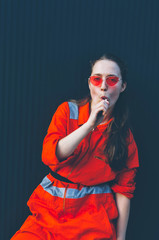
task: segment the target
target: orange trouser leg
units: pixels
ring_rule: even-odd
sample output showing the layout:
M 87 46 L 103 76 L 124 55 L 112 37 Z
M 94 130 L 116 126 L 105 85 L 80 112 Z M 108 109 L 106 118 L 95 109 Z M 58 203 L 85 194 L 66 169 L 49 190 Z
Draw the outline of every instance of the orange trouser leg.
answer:
M 17 231 L 11 239 L 12 240 L 53 240 L 54 238 L 52 234 L 34 221 L 34 218 L 31 216 L 29 216 L 25 221 L 21 227 L 20 230 Z
M 41 238 L 32 233 L 28 232 L 23 232 L 19 231 L 10 239 L 13 240 L 43 240 Z

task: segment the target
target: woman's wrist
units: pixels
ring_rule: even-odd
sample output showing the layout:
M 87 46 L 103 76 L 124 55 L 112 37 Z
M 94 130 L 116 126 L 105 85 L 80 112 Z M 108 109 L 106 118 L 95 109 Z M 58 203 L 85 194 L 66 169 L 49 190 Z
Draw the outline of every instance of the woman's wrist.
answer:
M 89 124 L 88 121 L 82 125 L 84 126 L 82 127 L 85 127 L 85 129 L 88 133 L 94 129 L 94 127 Z

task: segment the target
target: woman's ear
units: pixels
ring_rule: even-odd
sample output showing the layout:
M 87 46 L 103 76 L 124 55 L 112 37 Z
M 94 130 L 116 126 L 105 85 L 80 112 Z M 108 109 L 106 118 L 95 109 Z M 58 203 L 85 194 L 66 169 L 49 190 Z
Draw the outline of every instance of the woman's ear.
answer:
M 122 82 L 121 92 L 122 92 L 126 89 L 127 85 L 127 83 L 125 81 L 123 84 Z

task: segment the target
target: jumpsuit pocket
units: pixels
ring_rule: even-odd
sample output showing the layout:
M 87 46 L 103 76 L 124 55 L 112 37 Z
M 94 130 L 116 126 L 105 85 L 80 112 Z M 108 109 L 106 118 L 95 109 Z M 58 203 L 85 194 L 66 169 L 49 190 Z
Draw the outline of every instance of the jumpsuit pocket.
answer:
M 94 158 L 98 159 L 104 162 L 106 162 L 106 158 L 102 158 L 98 156 L 94 156 Z

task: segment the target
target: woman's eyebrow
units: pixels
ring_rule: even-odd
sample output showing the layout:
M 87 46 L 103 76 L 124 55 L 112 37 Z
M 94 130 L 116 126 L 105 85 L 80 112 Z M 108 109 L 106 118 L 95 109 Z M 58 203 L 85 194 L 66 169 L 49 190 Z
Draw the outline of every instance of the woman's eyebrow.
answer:
M 100 73 L 95 73 L 94 75 L 100 76 L 104 75 Z M 114 74 L 109 74 L 106 76 L 117 76 Z
M 98 73 L 96 73 L 93 75 L 102 76 L 102 74 Z

